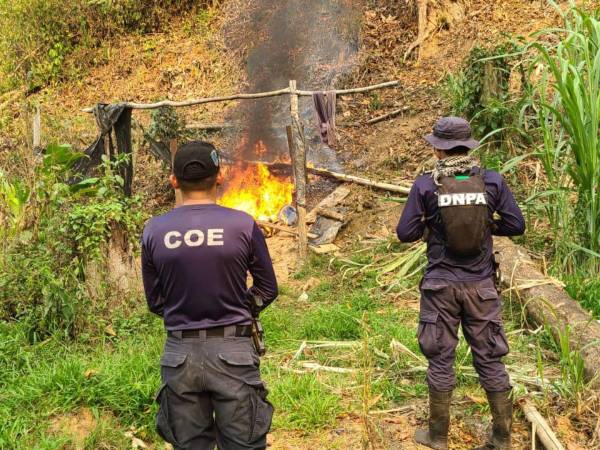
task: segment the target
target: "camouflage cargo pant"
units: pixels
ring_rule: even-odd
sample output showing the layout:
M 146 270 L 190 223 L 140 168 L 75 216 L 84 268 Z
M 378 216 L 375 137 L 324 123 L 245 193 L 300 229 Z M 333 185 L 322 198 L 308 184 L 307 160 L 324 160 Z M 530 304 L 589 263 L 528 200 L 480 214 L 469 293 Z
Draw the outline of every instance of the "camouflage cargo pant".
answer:
M 510 389 L 509 378 L 501 358 L 509 352 L 507 339 L 504 330 L 502 320 L 501 300 L 495 288 L 493 278 L 480 281 L 466 282 L 456 282 L 439 279 L 423 279 L 421 287 L 420 318 L 418 332 L 418 339 L 421 350 L 428 360 L 427 380 L 430 387 L 438 391 L 448 391 L 453 389 L 456 383 L 454 370 L 455 350 L 458 343 L 458 328 L 461 323 L 467 343 L 472 347 L 473 364 L 478 374 L 481 385 L 487 392 L 500 392 Z
M 156 397 L 159 407 L 156 421 L 158 433 L 176 449 L 213 450 L 216 444 L 220 450 L 257 449 L 266 449 L 266 437 L 270 427 L 274 407 L 266 400 L 267 391 L 260 377 L 259 360 L 251 339 L 247 337 L 207 337 L 181 338 L 181 332 L 172 332 L 167 339 L 160 362 L 161 368 L 162 385 Z

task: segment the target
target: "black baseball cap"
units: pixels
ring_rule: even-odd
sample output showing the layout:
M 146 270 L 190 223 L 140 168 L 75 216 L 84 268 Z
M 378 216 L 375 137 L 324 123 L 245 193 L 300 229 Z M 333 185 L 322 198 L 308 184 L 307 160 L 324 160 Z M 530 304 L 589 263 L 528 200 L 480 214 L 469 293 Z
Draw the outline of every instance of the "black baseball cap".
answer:
M 201 141 L 191 141 L 180 146 L 175 155 L 173 165 L 173 173 L 178 180 L 193 182 L 201 180 L 219 173 L 220 161 L 220 157 L 218 152 L 212 143 Z

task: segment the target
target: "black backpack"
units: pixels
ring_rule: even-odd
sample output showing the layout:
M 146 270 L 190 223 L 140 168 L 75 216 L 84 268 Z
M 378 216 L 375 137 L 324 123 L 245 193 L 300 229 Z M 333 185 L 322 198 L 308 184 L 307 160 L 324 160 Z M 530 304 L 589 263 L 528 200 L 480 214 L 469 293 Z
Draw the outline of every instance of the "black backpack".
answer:
M 481 254 L 485 237 L 490 225 L 490 221 L 488 209 L 488 201 L 482 174 L 480 169 L 477 173 L 469 175 L 460 175 L 441 177 L 439 181 L 441 185 L 438 188 L 438 199 L 439 213 L 444 231 L 444 242 L 447 253 L 460 258 L 473 257 Z

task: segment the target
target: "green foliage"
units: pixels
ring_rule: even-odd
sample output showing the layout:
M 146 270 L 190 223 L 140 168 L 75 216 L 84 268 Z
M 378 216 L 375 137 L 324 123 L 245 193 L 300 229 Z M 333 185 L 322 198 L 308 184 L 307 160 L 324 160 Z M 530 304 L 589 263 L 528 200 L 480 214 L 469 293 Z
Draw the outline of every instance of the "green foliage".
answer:
M 559 330 L 555 348 L 559 356 L 559 360 L 561 373 L 561 378 L 554 383 L 555 387 L 561 394 L 565 398 L 575 402 L 577 409 L 577 414 L 580 414 L 580 408 L 583 402 L 587 386 L 585 379 L 585 368 L 584 361 L 579 351 L 571 347 L 571 329 L 568 324 L 563 330 Z M 551 336 L 551 330 L 547 328 L 546 333 Z
M 71 336 L 85 327 L 94 311 L 90 310 L 89 296 L 85 284 L 85 269 L 87 262 L 100 259 L 100 248 L 109 238 L 114 229 L 118 229 L 130 238 L 132 245 L 136 245 L 143 219 L 139 198 L 126 198 L 122 193 L 123 180 L 117 175 L 117 168 L 123 161 L 110 162 L 105 160 L 103 164 L 104 176 L 86 179 L 76 184 L 68 183 L 72 175 L 70 168 L 81 155 L 74 152 L 67 146 L 51 145 L 47 150 L 43 163 L 38 165 L 27 203 L 20 205 L 21 215 L 27 215 L 33 218 L 33 223 L 8 240 L 0 265 L 0 317 L 4 319 L 17 319 L 29 325 L 31 341 L 40 340 L 53 333 L 58 333 L 66 337 Z
M 451 114 L 464 117 L 471 122 L 474 135 L 485 144 L 477 150 L 484 166 L 489 169 L 500 170 L 511 154 L 530 141 L 528 133 L 521 126 L 520 120 L 524 111 L 528 110 L 529 93 L 530 87 L 522 64 L 523 46 L 516 41 L 507 41 L 493 48 L 474 47 L 459 73 L 447 77 L 445 88 L 445 93 L 450 105 Z M 515 76 L 519 77 L 512 86 Z
M 474 47 L 464 64 L 464 69 L 457 74 L 448 76 L 446 87 L 446 94 L 450 101 L 452 114 L 463 116 L 472 121 L 475 135 L 482 137 L 499 130 L 512 127 L 518 112 L 509 93 L 509 83 L 511 72 L 515 63 L 515 56 L 519 50 L 516 43 L 510 41 L 489 49 L 480 47 Z
M 25 206 L 29 199 L 30 192 L 27 186 L 19 180 L 9 181 L 0 169 L 0 219 L 3 221 L 0 224 L 0 240 L 5 243 L 17 233 L 23 227 L 25 219 Z
M 0 35 L 0 74 L 0 92 L 25 82 L 32 88 L 44 85 L 49 82 L 76 75 L 88 64 L 94 63 L 98 56 L 92 51 L 108 40 L 122 38 L 125 33 L 146 33 L 158 30 L 169 21 L 171 14 L 192 9 L 199 3 L 194 1 L 158 0 L 143 1 L 131 0 L 0 0 L 0 27 L 3 31 Z
M 167 142 L 172 139 L 184 139 L 190 136 L 189 130 L 186 129 L 185 121 L 178 115 L 176 109 L 173 107 L 167 106 L 152 110 L 151 115 L 152 122 L 147 133 L 154 139 L 163 142 Z
M 566 290 L 573 298 L 577 300 L 587 309 L 593 313 L 596 318 L 600 318 L 600 279 L 597 277 L 590 277 L 585 271 L 580 270 L 571 275 L 569 274 L 563 274 L 563 279 L 566 283 Z
M 600 58 L 600 22 L 596 15 L 577 10 L 574 6 L 563 15 L 564 30 L 546 32 L 547 41 L 559 43 L 552 47 L 539 41 L 532 45 L 540 57 L 535 62 L 543 65 L 544 69 L 534 94 L 538 105 L 539 130 L 543 143 L 536 154 L 542 163 L 548 180 L 548 188 L 536 193 L 536 198 L 541 199 L 552 226 L 557 256 L 561 258 L 560 265 L 572 271 L 583 263 L 591 274 L 597 274 L 600 267 L 600 167 Z

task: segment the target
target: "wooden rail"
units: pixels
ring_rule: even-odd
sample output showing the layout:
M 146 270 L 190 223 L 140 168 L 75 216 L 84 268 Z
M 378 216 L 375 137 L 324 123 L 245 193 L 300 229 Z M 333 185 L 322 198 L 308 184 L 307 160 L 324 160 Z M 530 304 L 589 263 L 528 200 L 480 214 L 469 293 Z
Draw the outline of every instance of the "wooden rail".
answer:
M 254 99 L 272 97 L 292 94 L 291 90 L 289 86 L 287 88 L 266 92 L 257 93 L 235 94 L 227 96 L 221 96 L 187 100 L 183 101 L 177 101 L 167 100 L 151 103 L 122 102 L 118 103 L 130 109 L 155 109 L 167 106 L 174 107 L 185 107 L 208 103 L 250 99 Z M 336 95 L 343 95 L 368 92 L 369 91 L 397 86 L 400 82 L 396 80 L 369 86 L 349 89 L 335 90 Z M 311 96 L 315 93 L 320 91 L 296 90 L 292 93 L 298 96 Z M 89 113 L 93 113 L 94 107 L 84 108 L 83 111 Z

